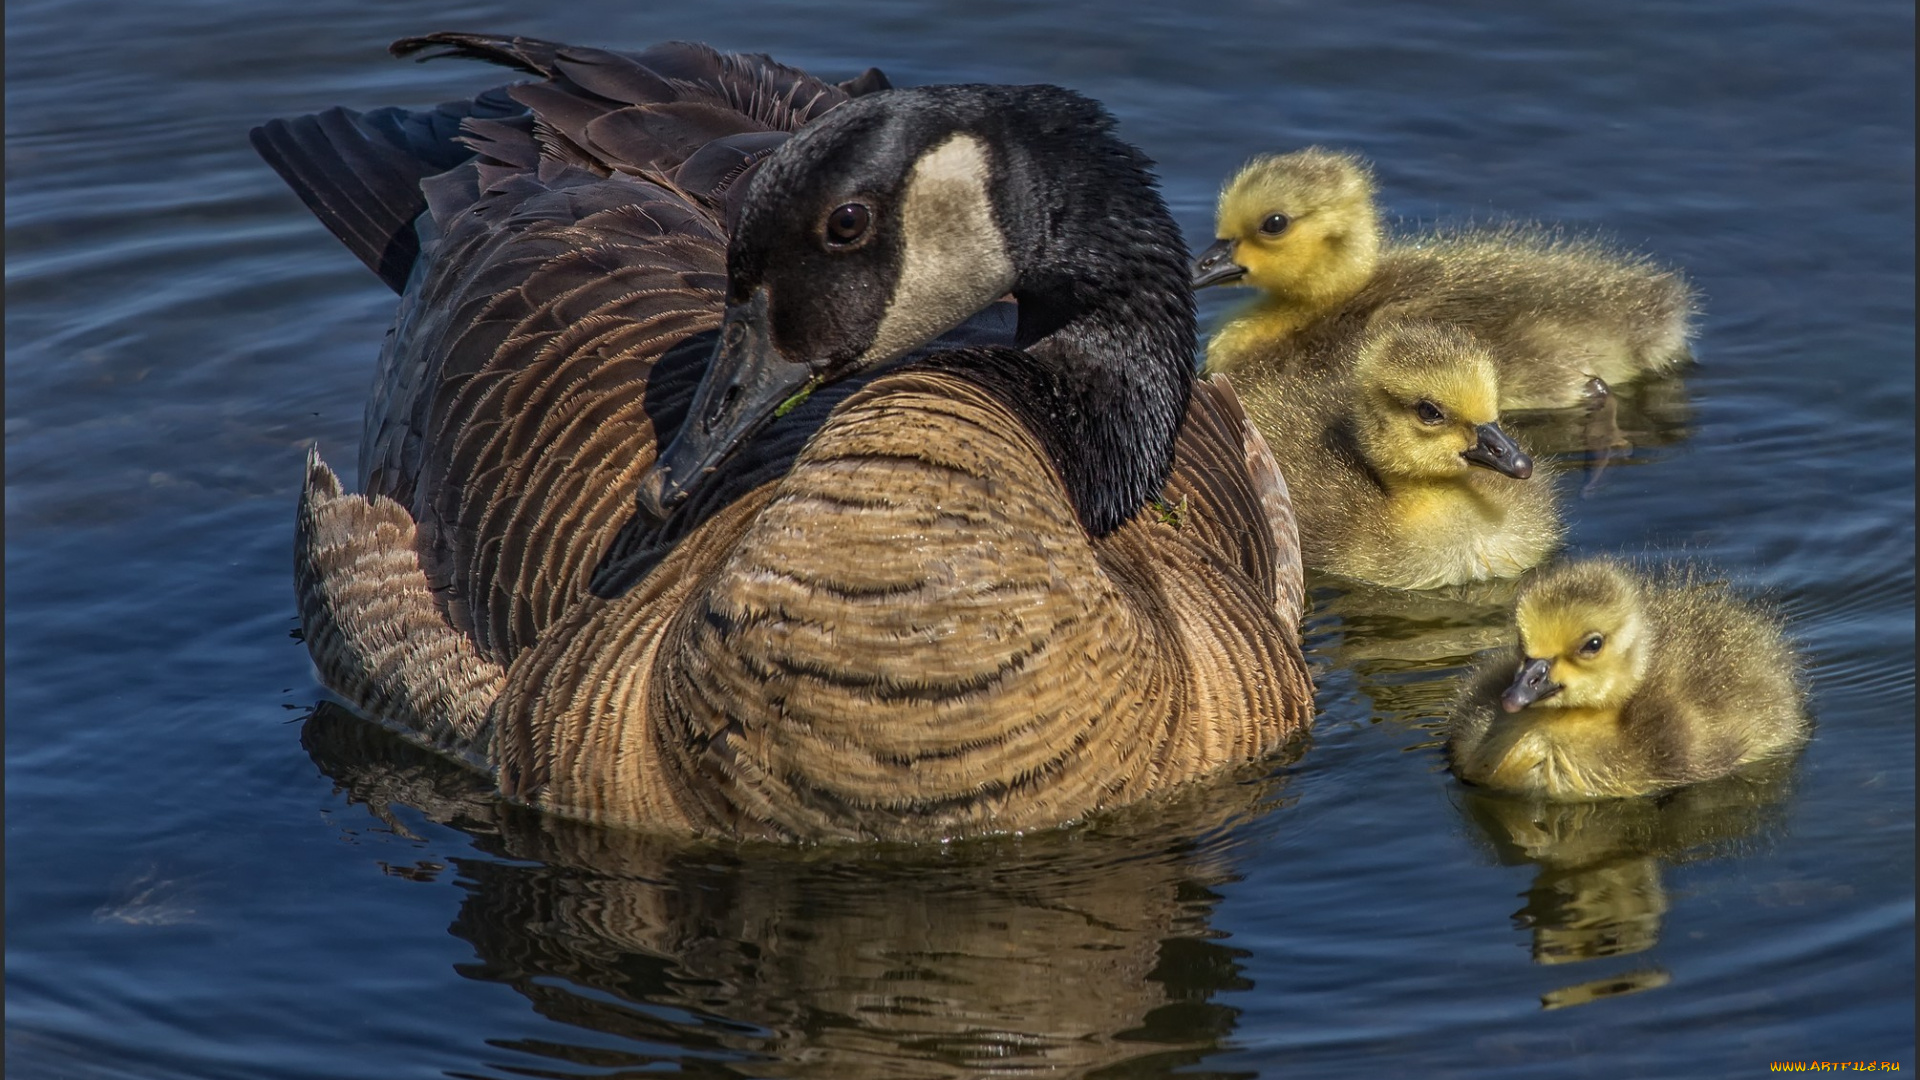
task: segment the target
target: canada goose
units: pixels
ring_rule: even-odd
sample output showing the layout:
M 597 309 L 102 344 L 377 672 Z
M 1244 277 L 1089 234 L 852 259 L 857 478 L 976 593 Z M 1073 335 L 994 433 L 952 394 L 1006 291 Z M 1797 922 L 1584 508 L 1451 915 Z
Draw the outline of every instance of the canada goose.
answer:
M 1719 777 L 1798 745 L 1808 732 L 1799 664 L 1774 614 L 1682 569 L 1651 575 L 1614 560 L 1595 558 L 1552 567 L 1524 585 L 1515 604 L 1519 656 L 1497 656 L 1470 676 L 1451 721 L 1448 751 L 1456 775 L 1475 784 L 1566 801 L 1640 795 Z
M 1208 369 L 1235 374 L 1268 366 L 1289 370 L 1334 356 L 1340 343 L 1379 319 L 1428 319 L 1464 328 L 1486 343 L 1500 370 L 1502 411 L 1600 404 L 1609 386 L 1686 360 L 1695 295 L 1679 274 L 1588 239 L 1570 239 L 1540 228 L 1519 225 L 1441 232 L 1389 241 L 1381 227 L 1371 169 L 1356 155 L 1312 148 L 1254 159 L 1225 185 L 1218 201 L 1215 242 L 1193 262 L 1194 287 L 1244 281 L 1262 294 L 1228 320 L 1208 343 Z
M 315 458 L 302 504 L 296 565 L 304 628 L 323 677 L 352 700 L 491 774 L 507 797 L 590 821 L 709 836 L 928 838 L 1053 826 L 1267 754 L 1306 724 L 1312 692 L 1298 645 L 1299 563 L 1284 481 L 1223 380 L 1196 382 L 1189 359 L 1196 336 L 1184 251 L 1141 157 L 1097 104 L 1057 87 L 948 87 L 848 96 L 772 62 L 668 45 L 634 56 L 469 35 L 422 39 L 527 68 L 548 80 L 506 92 L 529 109 L 514 126 L 464 113 L 479 158 L 427 181 L 423 237 L 382 370 L 369 424 L 371 497 L 348 495 Z M 736 223 L 722 272 L 722 203 L 667 177 L 658 97 L 681 103 L 707 84 L 659 69 L 691 58 L 751 85 L 778 79 L 800 133 L 761 158 L 745 192 L 726 191 Z M 1018 300 L 1017 348 L 977 346 L 882 369 L 1010 293 Z M 655 432 L 683 416 L 679 439 L 641 487 Z M 688 375 L 724 315 L 721 344 L 689 406 Z M 707 94 L 702 136 L 731 123 Z M 621 513 L 638 488 L 651 512 Z M 712 141 L 676 166 L 684 176 Z
M 1267 434 L 1293 495 L 1306 566 L 1396 588 L 1427 588 L 1513 576 L 1533 566 L 1559 546 L 1563 533 L 1551 482 L 1497 424 L 1498 375 L 1485 350 L 1463 332 L 1436 324 L 1389 322 L 1372 327 L 1356 342 L 1343 373 L 1254 381 L 1244 402 L 1256 425 Z

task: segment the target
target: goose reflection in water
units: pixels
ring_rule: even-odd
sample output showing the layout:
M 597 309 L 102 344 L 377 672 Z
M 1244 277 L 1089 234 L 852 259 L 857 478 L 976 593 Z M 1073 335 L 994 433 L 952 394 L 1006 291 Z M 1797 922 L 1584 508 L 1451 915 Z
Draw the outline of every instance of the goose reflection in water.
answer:
M 512 986 L 547 1019 L 638 1043 L 631 1051 L 610 1051 L 603 1040 L 493 1042 L 570 1065 L 620 1069 L 666 1063 L 763 1077 L 954 1077 L 1034 1071 L 1072 1075 L 1129 1061 L 1169 1070 L 1198 1062 L 1233 1032 L 1239 1011 L 1212 1000 L 1221 991 L 1247 989 L 1240 957 L 1209 928 L 1220 885 L 1237 877 L 1219 839 L 1237 824 L 1278 804 L 1277 763 L 1198 786 L 1181 797 L 1068 830 L 944 845 L 706 846 L 573 823 L 499 803 L 483 779 L 413 747 L 332 705 L 322 705 L 302 731 L 309 754 L 344 792 L 393 824 L 388 805 L 405 804 L 466 833 L 491 857 L 454 859 L 466 897 L 450 929 L 479 955 L 461 974 Z
M 1531 932 L 1532 960 L 1541 965 L 1561 965 L 1642 953 L 1657 947 L 1672 900 L 1662 880 L 1666 867 L 1733 855 L 1765 845 L 1782 821 L 1796 761 L 1790 757 L 1762 762 L 1737 774 L 1655 796 L 1579 803 L 1555 803 L 1461 786 L 1459 807 L 1503 865 L 1533 865 L 1538 869 L 1514 924 Z M 1671 977 L 1659 966 L 1647 965 L 1635 970 L 1567 986 L 1542 995 L 1543 1008 L 1554 1009 L 1667 985 Z

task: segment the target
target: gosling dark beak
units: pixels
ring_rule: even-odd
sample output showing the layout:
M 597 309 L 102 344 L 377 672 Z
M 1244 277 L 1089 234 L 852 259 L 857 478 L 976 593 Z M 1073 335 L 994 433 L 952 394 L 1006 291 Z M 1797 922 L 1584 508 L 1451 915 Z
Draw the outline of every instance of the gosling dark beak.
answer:
M 783 414 L 785 403 L 818 385 L 815 371 L 807 364 L 790 361 L 772 345 L 768 323 L 766 288 L 757 289 L 747 303 L 729 306 L 714 353 L 680 430 L 639 481 L 638 499 L 640 506 L 661 520 L 690 495 L 705 475 L 713 471 L 732 451 L 777 415 Z
M 1244 276 L 1246 272 L 1245 268 L 1235 263 L 1232 258 L 1236 242 L 1226 239 L 1218 239 L 1195 259 L 1192 265 L 1191 287 L 1197 289 L 1235 281 Z
M 1522 450 L 1495 424 L 1490 423 L 1477 426 L 1478 443 L 1460 455 L 1472 464 L 1484 466 L 1515 479 L 1527 479 L 1532 475 L 1534 464 L 1532 458 Z
M 1549 681 L 1548 676 L 1553 662 L 1547 659 L 1523 659 L 1514 681 L 1502 695 L 1501 700 L 1502 708 L 1509 713 L 1518 712 L 1539 701 L 1552 697 L 1562 689 L 1562 685 Z

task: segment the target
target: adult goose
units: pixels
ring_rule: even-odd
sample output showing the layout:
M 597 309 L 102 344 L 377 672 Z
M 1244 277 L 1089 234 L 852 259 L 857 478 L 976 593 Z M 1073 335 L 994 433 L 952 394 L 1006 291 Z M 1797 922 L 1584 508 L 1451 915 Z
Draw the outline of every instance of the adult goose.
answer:
M 324 679 L 363 709 L 491 772 L 504 796 L 585 820 L 712 837 L 927 839 L 1058 825 L 1263 756 L 1307 723 L 1311 689 L 1299 650 L 1300 564 L 1284 482 L 1224 381 L 1194 382 L 1195 327 L 1182 244 L 1141 157 L 1094 102 L 1055 87 L 951 87 L 854 95 L 775 64 L 676 44 L 631 56 L 524 41 L 437 35 L 457 51 L 517 63 L 547 80 L 443 109 L 478 155 L 426 180 L 420 243 L 368 418 L 367 495 L 347 495 L 316 458 L 302 504 L 295 562 L 304 628 Z M 1011 292 L 1019 307 L 1008 343 L 908 355 Z M 714 135 L 728 110 L 763 125 L 770 97 L 801 134 L 768 154 L 740 133 Z M 352 126 L 408 136 L 431 125 L 410 114 Z M 759 170 L 749 183 L 696 164 L 720 153 Z M 659 433 L 680 428 L 682 441 L 643 486 Z M 723 316 L 727 327 L 689 414 L 687 397 Z M 730 77 L 780 93 L 722 93 Z M 487 113 L 501 96 L 526 108 L 503 119 Z

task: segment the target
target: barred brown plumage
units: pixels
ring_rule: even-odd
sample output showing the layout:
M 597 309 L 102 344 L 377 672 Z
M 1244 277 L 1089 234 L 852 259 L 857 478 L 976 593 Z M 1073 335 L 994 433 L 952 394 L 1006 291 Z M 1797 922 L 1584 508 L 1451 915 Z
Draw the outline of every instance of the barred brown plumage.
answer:
M 1229 551 L 1137 516 L 1101 544 L 1088 546 L 1038 445 L 996 397 L 947 374 L 904 372 L 874 382 L 812 440 L 789 475 L 696 531 L 634 593 L 581 604 L 520 663 L 499 709 L 504 788 L 612 821 L 680 815 L 694 831 L 735 832 L 740 814 L 773 835 L 880 835 L 917 838 L 1045 826 L 1165 788 L 1269 751 L 1306 719 L 1305 680 L 1290 622 L 1276 635 L 1274 579 L 1260 583 Z M 607 801 L 638 760 L 642 770 L 693 776 L 717 769 L 724 785 L 676 787 L 693 802 L 660 807 L 654 791 L 631 790 L 631 802 Z M 1191 491 L 1197 520 L 1231 521 L 1232 504 L 1188 483 L 1190 456 L 1183 445 L 1169 490 Z M 667 730 L 641 731 L 610 719 L 642 712 L 670 719 Z M 1218 387 L 1202 385 L 1189 418 L 1220 410 Z M 1212 484 L 1257 507 L 1251 484 L 1228 485 Z

